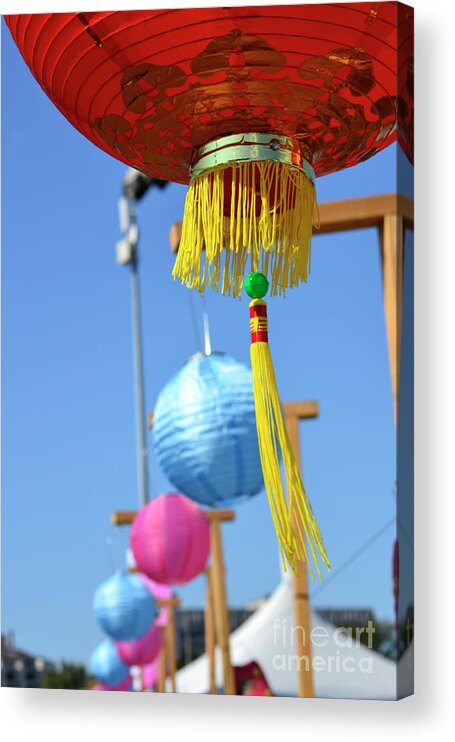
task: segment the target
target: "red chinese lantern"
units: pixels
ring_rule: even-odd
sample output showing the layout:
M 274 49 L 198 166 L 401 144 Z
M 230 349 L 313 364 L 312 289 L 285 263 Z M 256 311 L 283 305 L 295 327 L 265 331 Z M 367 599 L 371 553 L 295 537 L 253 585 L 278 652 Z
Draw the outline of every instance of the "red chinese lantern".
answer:
M 269 286 L 272 297 L 308 279 L 313 214 L 317 215 L 314 178 L 366 160 L 398 138 L 408 155 L 412 154 L 413 10 L 391 1 L 310 5 L 234 7 L 138 11 L 74 13 L 6 16 L 6 21 L 27 64 L 48 95 L 71 123 L 106 152 L 153 177 L 189 184 L 180 246 L 173 275 L 188 286 L 203 292 L 207 286 L 236 297 L 241 293 L 246 272 L 252 271 L 245 287 L 251 299 L 252 360 L 258 433 L 265 485 L 282 553 L 294 569 L 297 559 L 329 564 L 319 529 L 297 468 L 284 425 L 268 343 L 266 305 L 263 299 Z M 286 500 L 280 470 L 280 453 L 289 496 Z
M 235 7 L 139 11 L 6 15 L 5 20 L 29 68 L 50 98 L 73 125 L 106 152 L 154 177 L 188 184 L 195 151 L 220 137 L 252 131 L 297 138 L 318 175 L 323 175 L 367 159 L 396 139 L 397 123 L 407 150 L 411 152 L 412 88 L 412 9 L 387 1 L 312 5 Z M 397 91 L 397 53 L 401 53 L 400 85 Z

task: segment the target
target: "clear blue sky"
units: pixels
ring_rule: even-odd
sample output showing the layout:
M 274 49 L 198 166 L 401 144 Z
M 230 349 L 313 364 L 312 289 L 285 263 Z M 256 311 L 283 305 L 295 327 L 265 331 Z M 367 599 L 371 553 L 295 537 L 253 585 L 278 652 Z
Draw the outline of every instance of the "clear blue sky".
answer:
M 86 661 L 101 636 L 90 607 L 97 585 L 123 564 L 128 532 L 110 526 L 111 510 L 136 508 L 137 494 L 129 274 L 115 263 L 115 244 L 119 237 L 117 201 L 125 167 L 84 139 L 55 109 L 27 70 L 2 21 L 2 133 L 3 445 L 2 554 L 3 630 L 14 629 L 18 646 L 50 658 Z M 282 299 L 271 300 L 269 311 L 272 349 L 282 400 L 318 399 L 320 419 L 300 425 L 304 476 L 335 569 L 395 514 L 395 430 L 383 311 L 378 239 L 373 229 L 314 238 L 311 280 Z M 151 410 L 164 383 L 197 348 L 189 312 L 189 291 L 172 281 L 168 235 L 170 224 L 182 217 L 185 187 L 172 184 L 166 191 L 149 194 L 139 208 L 147 408 Z M 279 579 L 278 555 L 265 494 L 238 507 L 236 523 L 224 526 L 229 603 L 234 606 L 273 590 Z M 390 528 L 364 555 L 314 599 L 315 606 L 372 607 L 378 617 L 393 618 L 391 563 L 394 528 Z M 395 191 L 396 149 L 395 145 L 364 164 L 317 181 L 319 201 Z M 247 300 L 237 301 L 211 293 L 207 295 L 213 347 L 249 363 L 249 328 Z M 179 592 L 186 606 L 203 604 L 203 582 L 199 578 Z M 151 457 L 152 496 L 170 487 Z M 201 318 L 201 299 L 194 297 L 195 309 Z

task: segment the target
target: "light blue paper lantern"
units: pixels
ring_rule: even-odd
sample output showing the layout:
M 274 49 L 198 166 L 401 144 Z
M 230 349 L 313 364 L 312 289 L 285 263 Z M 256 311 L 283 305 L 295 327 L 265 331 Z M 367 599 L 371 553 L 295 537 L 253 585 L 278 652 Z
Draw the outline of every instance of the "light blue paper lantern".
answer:
M 160 394 L 155 407 L 153 422 L 153 443 L 158 462 L 171 483 L 181 492 L 205 506 L 216 507 L 232 504 L 255 495 L 264 487 L 258 446 L 251 369 L 219 352 L 208 356 L 199 354 L 190 359 L 178 373 L 169 381 Z
M 125 680 L 129 673 L 129 668 L 121 661 L 114 644 L 110 639 L 106 639 L 98 645 L 92 654 L 90 659 L 89 666 L 90 673 L 99 681 L 110 686 L 115 686 L 121 683 Z
M 99 587 L 94 595 L 93 606 L 96 617 L 100 625 L 107 634 L 115 640 L 124 641 L 133 641 L 143 636 L 149 629 L 152 621 L 156 615 L 156 607 L 154 599 L 141 580 L 134 574 L 120 571 L 110 578 Z

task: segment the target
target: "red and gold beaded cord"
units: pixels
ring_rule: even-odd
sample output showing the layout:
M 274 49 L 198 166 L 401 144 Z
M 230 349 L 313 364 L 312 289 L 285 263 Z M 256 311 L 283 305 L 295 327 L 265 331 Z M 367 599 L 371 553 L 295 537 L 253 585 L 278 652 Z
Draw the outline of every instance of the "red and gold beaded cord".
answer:
M 249 306 L 251 337 L 251 359 L 258 440 L 265 487 L 278 539 L 284 570 L 287 562 L 296 573 L 298 569 L 297 561 L 307 562 L 311 576 L 314 577 L 314 568 L 321 578 L 320 559 L 330 571 L 330 564 L 316 518 L 303 484 L 293 452 L 284 420 L 268 340 L 267 304 L 260 298 L 268 291 L 268 281 L 264 275 L 256 272 L 249 275 L 245 282 L 245 289 L 250 296 L 254 297 Z M 288 498 L 286 497 L 281 474 L 280 457 L 282 460 Z
M 260 342 L 268 342 L 268 329 L 267 310 L 267 306 L 265 302 L 259 299 L 255 299 L 249 304 L 250 315 L 251 343 Z

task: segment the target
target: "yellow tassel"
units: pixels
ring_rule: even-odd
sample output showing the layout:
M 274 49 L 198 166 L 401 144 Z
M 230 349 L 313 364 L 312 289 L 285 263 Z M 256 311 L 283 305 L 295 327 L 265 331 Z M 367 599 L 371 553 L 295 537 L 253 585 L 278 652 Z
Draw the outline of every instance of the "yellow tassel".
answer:
M 267 329 L 266 302 L 255 298 L 250 304 L 252 341 L 251 348 L 251 359 L 258 439 L 265 487 L 280 547 L 284 568 L 286 568 L 285 559 L 296 573 L 296 560 L 307 562 L 312 577 L 314 577 L 313 563 L 320 578 L 320 558 L 330 571 L 330 564 L 319 528 L 308 496 L 304 488 L 293 452 L 283 417 L 268 340 Z M 288 499 L 286 498 L 281 477 L 280 454 L 282 459 Z
M 172 276 L 202 293 L 208 286 L 227 295 L 240 296 L 248 261 L 251 272 L 244 286 L 253 300 L 250 305 L 252 338 L 251 357 L 258 438 L 265 487 L 285 569 L 287 561 L 295 572 L 299 561 L 306 562 L 313 578 L 313 564 L 320 577 L 320 559 L 331 569 L 322 537 L 295 460 L 284 421 L 268 342 L 266 304 L 261 299 L 269 289 L 268 274 L 271 295 L 285 295 L 287 289 L 307 280 L 310 267 L 310 250 L 313 216 L 317 209 L 313 170 L 302 154 L 298 141 L 288 137 L 251 133 L 224 136 L 198 149 L 193 159 L 192 176 L 186 198 L 181 239 Z M 281 476 L 280 456 L 282 460 L 288 495 L 286 499 Z
M 248 262 L 251 271 L 260 271 L 271 276 L 271 295 L 285 295 L 287 289 L 307 280 L 310 264 L 310 248 L 313 214 L 317 208 L 314 184 L 303 170 L 273 160 L 254 161 L 225 163 L 204 171 L 190 183 L 186 198 L 181 239 L 172 276 L 191 288 L 195 288 L 202 293 L 209 287 L 228 295 L 240 296 Z M 225 183 L 230 181 L 230 196 L 226 197 Z M 227 181 L 226 169 L 232 170 Z

